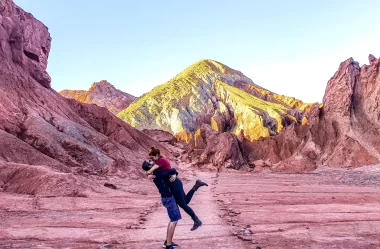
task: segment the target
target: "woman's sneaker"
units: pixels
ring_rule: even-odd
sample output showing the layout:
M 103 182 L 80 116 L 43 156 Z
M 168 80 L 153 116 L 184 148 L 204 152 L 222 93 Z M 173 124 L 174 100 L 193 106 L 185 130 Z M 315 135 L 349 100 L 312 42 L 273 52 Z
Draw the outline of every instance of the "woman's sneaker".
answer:
M 208 184 L 198 179 L 194 185 L 192 189 L 195 191 L 197 191 L 200 187 L 204 186 L 208 186 Z
M 191 231 L 193 231 L 200 227 L 202 224 L 201 220 L 196 216 L 192 219 L 194 220 L 194 224 L 192 228 L 191 227 Z
M 176 243 L 172 242 L 171 246 L 173 247 L 171 248 L 175 248 L 179 247 Z M 163 245 L 163 248 L 166 248 L 167 246 L 167 241 L 165 241 Z

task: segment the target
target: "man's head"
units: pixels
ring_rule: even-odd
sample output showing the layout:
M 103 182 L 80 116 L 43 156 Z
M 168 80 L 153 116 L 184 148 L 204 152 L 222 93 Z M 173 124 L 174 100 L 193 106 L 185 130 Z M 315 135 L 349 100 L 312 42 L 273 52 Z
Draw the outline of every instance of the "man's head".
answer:
M 142 169 L 145 171 L 149 171 L 150 170 L 152 166 L 150 162 L 148 161 L 144 161 L 142 165 Z

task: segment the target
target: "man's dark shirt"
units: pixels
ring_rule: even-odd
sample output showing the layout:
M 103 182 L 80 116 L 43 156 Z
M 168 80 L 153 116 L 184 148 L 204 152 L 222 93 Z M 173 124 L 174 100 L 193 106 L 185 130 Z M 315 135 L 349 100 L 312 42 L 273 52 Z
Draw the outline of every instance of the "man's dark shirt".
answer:
M 153 173 L 156 177 L 153 181 L 158 189 L 160 194 L 161 194 L 161 197 L 164 198 L 173 196 L 170 190 L 170 183 L 169 178 L 171 175 L 178 174 L 175 169 L 165 170 L 163 170 L 159 168 L 160 169 L 156 169 Z

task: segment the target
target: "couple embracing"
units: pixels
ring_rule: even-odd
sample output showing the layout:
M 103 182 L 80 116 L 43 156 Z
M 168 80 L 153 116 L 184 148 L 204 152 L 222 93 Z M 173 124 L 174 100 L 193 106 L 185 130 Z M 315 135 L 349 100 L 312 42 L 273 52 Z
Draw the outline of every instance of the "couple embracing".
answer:
M 200 227 L 202 224 L 201 220 L 197 217 L 193 210 L 188 206 L 195 192 L 202 186 L 209 186 L 200 180 L 197 180 L 192 189 L 186 194 L 185 194 L 181 180 L 177 177 L 178 175 L 177 171 L 171 167 L 170 162 L 165 158 L 160 155 L 159 149 L 152 147 L 149 155 L 150 159 L 144 162 L 142 166 L 143 170 L 145 170 L 149 178 L 153 180 L 161 196 L 163 206 L 166 208 L 170 221 L 167 230 L 167 237 L 163 247 L 167 249 L 172 249 L 179 246 L 172 241 L 177 222 L 181 219 L 181 214 L 178 206 L 182 208 L 193 220 L 194 224 L 191 230 L 193 231 Z

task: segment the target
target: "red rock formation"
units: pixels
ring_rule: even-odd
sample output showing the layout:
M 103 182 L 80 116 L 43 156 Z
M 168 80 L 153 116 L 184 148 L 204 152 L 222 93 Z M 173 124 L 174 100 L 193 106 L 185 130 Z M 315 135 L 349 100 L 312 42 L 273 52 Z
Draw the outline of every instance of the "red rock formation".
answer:
M 143 132 L 149 136 L 149 137 L 158 142 L 163 142 L 173 144 L 177 142 L 175 137 L 173 137 L 173 135 L 168 132 L 160 130 L 143 130 Z
M 207 146 L 205 139 L 206 139 L 206 135 L 204 130 L 203 129 L 199 129 L 195 132 L 194 137 L 194 148 L 199 149 L 205 149 Z
M 76 193 L 80 185 L 76 179 L 76 172 L 116 174 L 126 176 L 138 176 L 140 163 L 146 156 L 147 151 L 152 145 L 166 151 L 163 147 L 143 133 L 134 129 L 114 116 L 106 109 L 93 105 L 80 103 L 74 100 L 66 99 L 50 88 L 50 78 L 45 70 L 50 48 L 51 39 L 47 28 L 30 14 L 25 12 L 14 4 L 12 0 L 2 0 L 0 4 L 0 135 L 0 181 L 5 186 L 17 186 L 12 177 L 17 173 L 23 181 L 28 182 L 36 188 L 32 192 L 39 193 L 45 193 L 43 184 L 33 184 L 34 179 L 41 179 L 38 174 L 43 174 L 45 179 L 50 177 L 60 179 Z M 10 191 L 22 191 L 17 187 L 3 188 Z M 62 191 L 57 188 L 57 195 L 66 195 L 67 191 Z
M 83 103 L 95 104 L 101 107 L 105 107 L 114 114 L 116 114 L 128 107 L 128 106 L 137 98 L 129 94 L 116 89 L 113 85 L 104 80 L 93 84 L 88 91 L 80 90 L 63 90 L 58 93 L 67 98 L 74 99 Z
M 98 188 L 89 178 L 75 174 L 62 173 L 45 166 L 25 164 L 7 163 L 0 163 L 0 181 L 1 185 L 0 188 L 4 191 L 15 193 L 24 194 L 39 195 L 56 196 L 54 195 L 77 197 L 85 197 L 94 190 Z
M 271 159 L 275 165 L 271 169 L 283 172 L 303 172 L 315 169 L 317 165 L 326 165 L 336 167 L 356 167 L 366 165 L 376 164 L 380 162 L 380 120 L 378 103 L 380 96 L 379 72 L 380 60 L 371 55 L 369 57 L 370 65 L 359 66 L 352 58 L 342 62 L 338 70 L 328 83 L 323 102 L 323 108 L 319 109 L 316 105 L 311 108 L 309 118 L 304 126 L 290 126 L 277 136 L 252 143 L 248 142 L 244 143 L 245 152 L 250 154 L 251 160 L 260 159 Z
M 194 144 L 190 156 L 196 160 L 191 163 L 195 164 L 200 165 L 208 163 L 212 163 L 216 168 L 221 170 L 224 168 L 242 169 L 244 165 L 244 167 L 248 168 L 246 161 L 243 157 L 240 146 L 241 146 L 240 142 L 237 136 L 231 133 L 226 132 L 220 133 L 212 129 L 210 125 L 204 123 L 199 130 L 197 130 L 194 136 Z
M 25 12 L 17 6 L 10 0 L 2 0 L 0 3 L 0 25 L 1 57 L 4 65 L 9 67 L 14 63 L 19 67 L 21 67 L 33 78 L 43 86 L 49 88 L 51 80 L 49 75 L 46 71 L 48 55 L 50 51 L 50 47 L 51 39 L 46 27 L 42 23 L 38 21 L 29 13 Z

